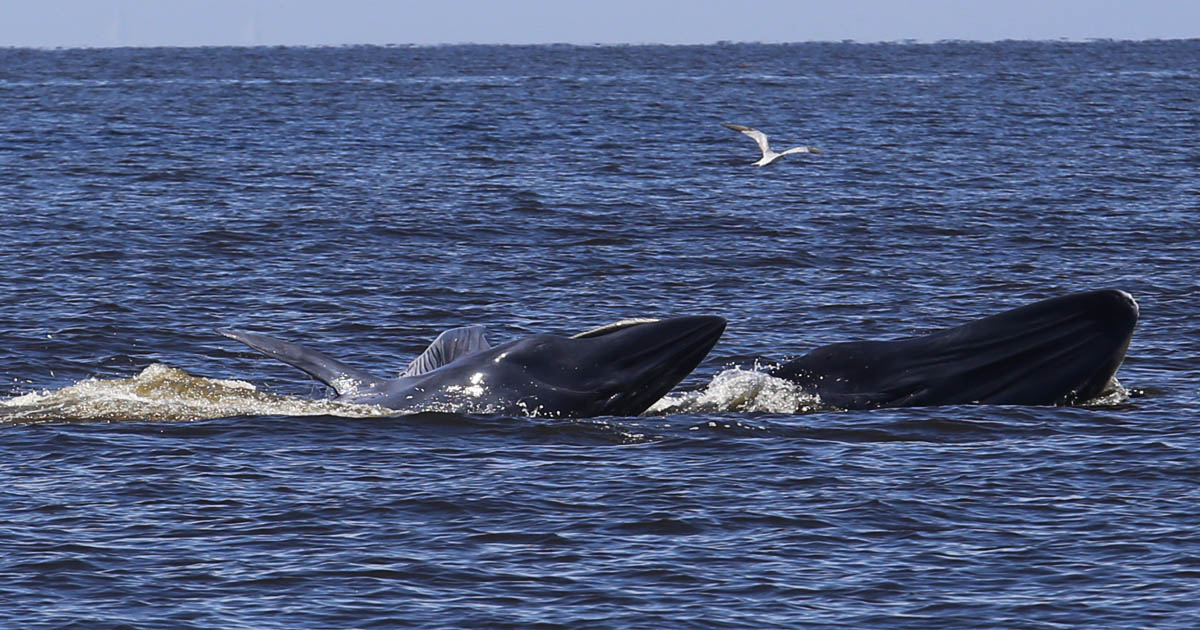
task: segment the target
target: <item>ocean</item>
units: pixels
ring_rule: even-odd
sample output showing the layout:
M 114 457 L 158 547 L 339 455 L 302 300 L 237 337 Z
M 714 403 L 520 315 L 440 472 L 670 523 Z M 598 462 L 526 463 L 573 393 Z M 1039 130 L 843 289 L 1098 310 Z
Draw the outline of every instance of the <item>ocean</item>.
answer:
M 699 46 L 491 46 L 0 50 L 0 602 L 0 628 L 699 628 L 1197 628 L 1200 584 L 1200 325 L 1200 40 L 1163 41 L 726 44 Z M 443 329 L 482 323 L 494 344 L 534 333 L 575 334 L 622 318 L 717 314 L 730 322 L 718 345 L 677 389 L 643 416 L 570 419 L 423 412 L 402 414 L 332 402 L 321 384 L 214 332 L 231 326 L 292 340 L 378 374 L 395 375 Z M 1072 407 L 955 406 L 863 411 L 830 410 L 761 371 L 763 366 L 831 342 L 917 335 L 1060 294 L 1105 287 L 1129 291 L 1141 309 L 1115 398 Z M 755 144 L 720 123 L 759 127 L 779 150 L 800 143 L 824 150 L 758 168 Z

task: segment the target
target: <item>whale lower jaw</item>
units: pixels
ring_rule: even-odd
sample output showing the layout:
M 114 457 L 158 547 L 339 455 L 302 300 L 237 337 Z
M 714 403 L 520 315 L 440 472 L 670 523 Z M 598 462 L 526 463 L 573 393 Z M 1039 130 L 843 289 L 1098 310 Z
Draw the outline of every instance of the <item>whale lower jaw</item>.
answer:
M 1129 294 L 1118 290 L 1100 290 L 1052 298 L 922 336 L 886 341 L 849 342 L 824 346 L 775 368 L 770 373 L 797 383 L 829 405 L 846 409 L 964 404 L 1046 405 L 1082 403 L 1103 393 L 1124 359 L 1138 316 L 1138 306 Z

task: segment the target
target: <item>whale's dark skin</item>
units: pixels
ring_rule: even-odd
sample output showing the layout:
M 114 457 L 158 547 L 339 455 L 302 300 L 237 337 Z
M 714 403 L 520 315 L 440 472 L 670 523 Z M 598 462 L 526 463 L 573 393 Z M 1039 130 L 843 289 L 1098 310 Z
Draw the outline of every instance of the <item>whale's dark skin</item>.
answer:
M 555 417 L 633 416 L 640 414 L 688 375 L 705 357 L 726 328 L 725 319 L 713 316 L 689 316 L 656 321 L 622 322 L 572 337 L 538 334 L 489 348 L 480 326 L 444 332 L 399 378 L 379 378 L 318 352 L 287 342 L 248 332 L 222 329 L 218 332 L 302 370 L 335 389 L 338 401 L 377 405 L 400 411 L 447 411 L 461 413 L 530 415 Z
M 824 346 L 775 367 L 768 373 L 798 383 L 805 391 L 818 395 L 823 403 L 842 409 L 859 409 L 966 404 L 1021 405 L 1057 405 L 1084 402 L 1101 394 L 1123 361 L 1138 317 L 1138 306 L 1131 296 L 1119 290 L 1098 290 L 1044 300 L 930 334 L 888 341 L 847 342 Z

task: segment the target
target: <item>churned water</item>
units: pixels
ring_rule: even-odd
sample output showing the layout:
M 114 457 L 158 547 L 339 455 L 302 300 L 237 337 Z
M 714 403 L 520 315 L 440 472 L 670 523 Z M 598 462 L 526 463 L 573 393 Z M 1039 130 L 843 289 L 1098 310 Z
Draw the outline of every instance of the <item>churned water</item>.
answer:
M 1157 42 L 732 45 L 699 46 L 0 50 L 0 378 L 0 628 L 333 628 L 1196 627 L 1200 622 L 1200 429 L 1200 279 L 1200 41 Z M 621 318 L 714 313 L 730 320 L 724 338 L 677 391 L 643 417 L 576 420 L 421 413 L 406 415 L 335 403 L 310 379 L 214 333 L 230 325 L 293 340 L 379 374 L 395 375 L 444 328 L 486 323 L 493 343 L 536 332 L 571 334 Z M 1120 377 L 1122 395 L 1084 407 L 959 407 L 833 412 L 755 367 L 829 342 L 914 335 L 1055 295 L 1107 286 L 1136 297 L 1142 314 Z M 720 122 L 760 127 L 782 148 L 803 143 L 825 150 L 757 169 L 754 144 Z

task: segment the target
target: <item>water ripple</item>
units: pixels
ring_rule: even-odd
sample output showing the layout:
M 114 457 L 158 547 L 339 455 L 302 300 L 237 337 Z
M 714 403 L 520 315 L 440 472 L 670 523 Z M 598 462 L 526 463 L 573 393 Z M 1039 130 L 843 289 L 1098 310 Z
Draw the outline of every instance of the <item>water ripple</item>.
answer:
M 1195 218 L 1200 50 L 1194 41 L 900 44 L 430 47 L 0 50 L 0 160 L 4 165 L 0 300 L 3 370 L 0 494 L 0 626 L 113 628 L 474 627 L 718 628 L 1195 627 L 1197 460 Z M 648 416 L 579 421 L 425 413 L 402 416 L 334 404 L 297 371 L 232 350 L 211 329 L 237 325 L 315 341 L 354 365 L 394 374 L 446 327 L 486 323 L 500 339 L 538 332 L 572 333 L 623 318 L 702 313 L 726 316 L 728 331 L 702 366 Z M 830 342 L 918 334 L 1025 301 L 1110 285 L 1132 292 L 1143 309 L 1116 396 L 1085 407 L 958 407 L 847 412 L 831 409 L 755 368 Z M 814 144 L 827 151 L 756 169 L 752 145 L 718 124 L 730 120 L 763 128 L 779 143 Z

